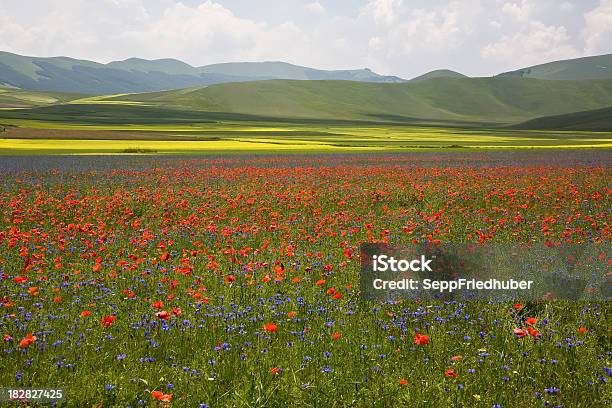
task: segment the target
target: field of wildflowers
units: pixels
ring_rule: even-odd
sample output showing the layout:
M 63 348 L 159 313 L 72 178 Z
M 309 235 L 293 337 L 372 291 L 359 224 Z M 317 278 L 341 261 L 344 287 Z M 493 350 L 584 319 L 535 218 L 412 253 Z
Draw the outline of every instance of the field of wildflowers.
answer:
M 525 242 L 610 244 L 612 158 L 608 151 L 426 153 L 359 155 L 169 157 L 95 157 L 1 158 L 0 163 L 0 386 L 65 388 L 67 398 L 57 406 L 302 407 L 437 406 L 490 407 L 602 407 L 612 405 L 610 315 L 609 303 L 554 301 L 514 303 L 444 301 L 434 302 L 400 301 L 381 304 L 359 298 L 359 244 L 369 242 L 400 244 L 415 242 Z

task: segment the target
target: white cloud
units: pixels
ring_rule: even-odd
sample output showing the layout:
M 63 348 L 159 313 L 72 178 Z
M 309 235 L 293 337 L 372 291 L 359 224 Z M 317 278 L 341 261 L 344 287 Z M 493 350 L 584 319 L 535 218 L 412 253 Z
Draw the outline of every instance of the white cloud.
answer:
M 599 6 L 588 12 L 584 16 L 586 25 L 584 30 L 585 42 L 585 51 L 587 54 L 608 53 L 612 51 L 612 0 L 601 0 Z
M 309 3 L 305 4 L 305 9 L 316 14 L 325 14 L 326 10 L 322 4 L 317 1 L 316 1 Z
M 331 69 L 369 67 L 381 73 L 411 77 L 435 68 L 448 68 L 474 75 L 489 75 L 527 64 L 540 63 L 548 60 L 612 51 L 612 0 L 567 0 L 563 3 L 553 0 L 368 0 L 362 6 L 358 0 L 352 5 L 346 0 L 336 3 L 319 0 L 287 0 L 287 6 L 263 11 L 256 3 L 240 3 L 223 0 L 30 0 L 0 0 L 0 49 L 23 54 L 46 56 L 63 55 L 105 62 L 130 57 L 155 58 L 179 58 L 195 66 L 226 61 L 262 60 L 282 60 L 298 64 Z M 266 0 L 269 8 L 275 2 Z
M 504 36 L 498 41 L 487 45 L 482 49 L 482 54 L 485 59 L 490 59 L 509 62 L 515 66 L 522 66 L 533 65 L 550 61 L 555 60 L 574 57 L 580 54 L 578 50 L 572 46 L 570 42 L 571 38 L 568 34 L 566 28 L 562 26 L 547 26 L 540 22 L 531 22 L 522 30 L 511 36 Z
M 502 7 L 502 11 L 507 14 L 520 21 L 525 21 L 529 19 L 532 13 L 532 5 L 529 0 L 522 0 L 518 3 L 505 3 Z

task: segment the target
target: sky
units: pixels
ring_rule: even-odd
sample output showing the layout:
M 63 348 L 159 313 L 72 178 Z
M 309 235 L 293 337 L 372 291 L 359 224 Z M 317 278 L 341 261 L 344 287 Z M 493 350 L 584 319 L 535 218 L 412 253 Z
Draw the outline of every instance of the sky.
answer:
M 103 62 L 137 57 L 150 59 L 175 58 L 196 66 L 222 62 L 245 61 L 281 61 L 323 69 L 348 69 L 369 68 L 381 74 L 410 78 L 435 69 L 452 69 L 471 76 L 487 76 L 510 70 L 555 60 L 612 53 L 612 0 L 196 0 L 0 0 L 0 50 L 35 56 L 66 56 Z

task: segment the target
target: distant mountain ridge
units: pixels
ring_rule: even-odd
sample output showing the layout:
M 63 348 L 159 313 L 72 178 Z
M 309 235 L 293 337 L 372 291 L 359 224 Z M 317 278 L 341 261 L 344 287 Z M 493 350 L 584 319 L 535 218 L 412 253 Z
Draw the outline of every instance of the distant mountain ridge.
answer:
M 132 58 L 122 61 L 115 61 L 105 64 L 65 57 L 29 57 L 0 51 L 0 85 L 30 90 L 73 92 L 88 94 L 103 94 L 157 91 L 232 82 L 240 82 L 271 79 L 293 79 L 310 80 L 317 79 L 396 83 L 406 81 L 397 77 L 380 75 L 368 69 L 348 70 L 321 70 L 280 62 L 232 63 L 215 64 L 201 67 L 194 67 L 181 61 L 173 59 L 148 60 L 137 58 Z

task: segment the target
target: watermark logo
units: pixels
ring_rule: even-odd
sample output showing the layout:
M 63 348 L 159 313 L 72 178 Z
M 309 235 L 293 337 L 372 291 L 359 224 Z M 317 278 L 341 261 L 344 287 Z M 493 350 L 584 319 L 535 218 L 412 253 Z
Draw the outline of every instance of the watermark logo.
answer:
M 609 246 L 592 244 L 552 246 L 541 244 L 426 244 L 399 246 L 391 246 L 383 244 L 364 244 L 360 246 L 361 264 L 361 294 L 367 299 L 394 300 L 398 298 L 419 299 L 462 299 L 539 300 L 563 299 L 568 300 L 610 300 L 612 296 L 612 275 L 609 270 L 612 260 Z

